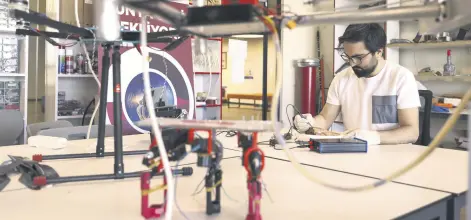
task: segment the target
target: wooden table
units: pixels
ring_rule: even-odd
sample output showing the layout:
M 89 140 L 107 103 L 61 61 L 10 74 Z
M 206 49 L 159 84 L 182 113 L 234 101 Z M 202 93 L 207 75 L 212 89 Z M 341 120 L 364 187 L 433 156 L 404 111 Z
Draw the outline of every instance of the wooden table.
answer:
M 432 219 L 436 217 L 445 218 L 446 202 L 451 198 L 449 193 L 392 183 L 378 189 L 366 192 L 356 193 L 350 193 L 333 190 L 308 182 L 304 177 L 295 172 L 293 167 L 283 161 L 267 159 L 265 169 L 261 175 L 273 202 L 271 202 L 267 193 L 263 191 L 262 208 L 263 219 L 333 219 L 346 220 L 357 219 L 361 220 L 372 219 L 378 220 L 385 219 Z M 139 182 L 137 179 L 75 183 L 57 185 L 37 191 L 33 191 L 26 189 L 0 192 L 0 206 L 2 219 L 12 220 L 46 218 L 52 220 L 67 219 L 72 220 L 93 219 L 102 220 L 106 219 L 123 220 L 143 219 L 140 215 L 140 197 Z M 232 200 L 223 194 L 222 201 L 222 212 L 218 215 L 209 217 L 205 215 L 205 192 L 193 197 L 191 195 L 205 174 L 207 169 L 194 167 L 194 174 L 190 177 L 178 177 L 177 202 L 189 219 L 245 219 L 247 208 L 246 172 L 242 166 L 239 158 L 225 159 L 221 162 L 223 173 L 223 187 Z M 374 179 L 336 172 L 318 168 L 307 167 L 308 172 L 320 178 L 343 185 L 348 186 L 371 183 Z M 101 172 L 95 168 L 106 167 L 109 163 L 108 159 L 100 159 L 90 163 L 84 163 L 80 166 L 66 162 L 59 162 L 57 169 L 68 175 L 80 173 Z M 160 202 L 163 194 L 158 192 L 151 195 L 152 200 Z M 174 206 L 174 219 L 184 219 Z M 152 184 L 161 184 L 160 179 L 156 178 Z
M 370 146 L 367 153 L 363 153 L 355 154 L 351 153 L 345 154 L 321 154 L 310 151 L 306 148 L 300 148 L 292 149 L 293 155 L 301 163 L 307 166 L 319 167 L 346 173 L 379 179 L 383 178 L 412 161 L 425 151 L 426 147 L 422 146 L 407 144 L 401 145 L 388 145 Z M 454 208 L 453 216 L 449 216 L 449 219 L 459 219 L 459 214 L 460 210 L 465 204 L 465 196 L 468 189 L 468 152 L 437 148 L 429 157 L 416 167 L 393 182 L 451 193 L 455 196 L 451 204 Z M 269 157 L 287 161 L 287 157 L 283 150 L 275 150 L 271 147 L 261 145 L 265 155 Z M 264 133 L 259 136 L 259 141 L 267 141 L 272 135 L 271 133 Z M 288 144 L 287 147 L 295 147 L 297 144 Z M 231 144 L 231 149 L 235 149 Z

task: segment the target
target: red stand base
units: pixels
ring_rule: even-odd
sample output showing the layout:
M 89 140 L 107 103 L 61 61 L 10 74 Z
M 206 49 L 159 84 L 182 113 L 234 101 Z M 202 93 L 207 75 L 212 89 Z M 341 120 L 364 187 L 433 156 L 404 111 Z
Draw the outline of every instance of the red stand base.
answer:
M 262 220 L 262 216 L 258 214 L 248 214 L 246 218 L 246 220 Z
M 158 218 L 163 217 L 165 214 L 165 210 L 163 205 L 153 205 L 143 210 L 141 214 L 145 219 Z

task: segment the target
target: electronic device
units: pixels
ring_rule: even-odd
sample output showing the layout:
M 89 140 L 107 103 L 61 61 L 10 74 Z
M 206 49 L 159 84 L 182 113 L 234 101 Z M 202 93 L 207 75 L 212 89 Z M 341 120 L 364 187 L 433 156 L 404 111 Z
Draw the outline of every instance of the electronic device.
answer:
M 176 105 L 166 105 L 169 103 L 168 98 L 165 92 L 166 87 L 162 85 L 162 87 L 153 88 L 152 91 L 152 95 L 155 107 L 155 113 L 157 117 L 172 118 L 177 118 L 181 116 L 183 112 L 187 112 L 181 109 L 178 109 Z
M 355 138 L 337 138 L 333 139 L 310 139 L 309 143 L 309 147 L 311 151 L 315 151 L 319 153 L 366 153 L 368 148 L 367 142 L 363 140 Z

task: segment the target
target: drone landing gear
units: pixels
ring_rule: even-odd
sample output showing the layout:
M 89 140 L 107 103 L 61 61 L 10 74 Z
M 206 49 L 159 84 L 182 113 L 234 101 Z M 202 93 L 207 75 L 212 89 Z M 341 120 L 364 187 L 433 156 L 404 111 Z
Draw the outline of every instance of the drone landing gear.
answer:
M 262 150 L 258 148 L 257 143 L 257 133 L 255 132 L 250 135 L 238 134 L 238 140 L 239 146 L 243 148 L 242 162 L 248 174 L 247 178 L 248 196 L 249 196 L 248 213 L 245 220 L 262 220 L 260 205 L 262 196 L 261 192 L 262 190 L 262 184 L 260 180 L 261 176 L 261 172 L 263 171 L 265 163 L 264 162 L 264 154 Z
M 221 212 L 221 196 L 222 174 L 222 170 L 220 169 L 214 169 L 214 171 L 211 171 L 207 174 L 205 178 L 206 196 L 206 213 L 209 215 L 216 214 Z M 212 200 L 212 191 L 215 190 L 215 198 L 216 199 Z

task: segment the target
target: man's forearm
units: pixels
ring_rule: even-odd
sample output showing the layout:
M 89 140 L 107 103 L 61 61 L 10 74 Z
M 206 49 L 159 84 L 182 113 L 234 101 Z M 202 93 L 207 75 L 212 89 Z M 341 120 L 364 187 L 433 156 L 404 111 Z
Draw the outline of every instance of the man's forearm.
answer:
M 314 123 L 311 125 L 315 128 L 321 128 L 326 130 L 330 128 L 330 124 L 329 126 L 325 118 L 320 114 L 318 115 L 314 117 L 313 116 Z
M 400 127 L 392 130 L 384 131 L 379 131 L 380 139 L 381 144 L 400 144 L 413 143 L 417 141 L 419 134 L 419 133 L 418 129 L 413 127 L 414 126 L 402 126 Z

